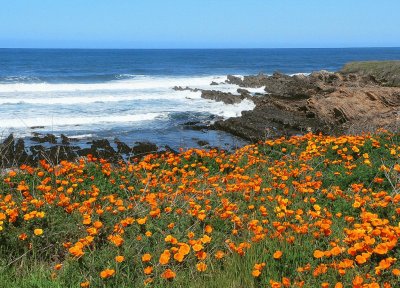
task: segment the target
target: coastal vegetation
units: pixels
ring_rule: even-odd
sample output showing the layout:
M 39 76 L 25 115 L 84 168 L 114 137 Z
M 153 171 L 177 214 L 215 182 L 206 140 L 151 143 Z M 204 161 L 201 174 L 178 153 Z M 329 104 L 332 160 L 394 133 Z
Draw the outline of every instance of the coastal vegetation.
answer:
M 380 82 L 383 86 L 391 86 L 400 87 L 400 61 L 359 61 L 357 62 L 352 62 L 348 63 L 342 68 L 341 72 L 346 74 L 351 73 L 355 73 L 363 75 L 368 75 L 374 77 L 376 81 Z
M 91 155 L 70 162 L 62 161 L 57 165 L 51 165 L 42 159 L 37 168 L 25 165 L 5 171 L 0 178 L 0 283 L 6 287 L 272 287 L 395 287 L 400 281 L 400 253 L 398 239 L 400 235 L 400 134 L 386 131 L 379 131 L 373 134 L 332 136 L 310 134 L 264 141 L 238 149 L 231 153 L 213 149 L 209 150 L 193 149 L 147 155 L 127 163 L 121 161 L 117 165 Z

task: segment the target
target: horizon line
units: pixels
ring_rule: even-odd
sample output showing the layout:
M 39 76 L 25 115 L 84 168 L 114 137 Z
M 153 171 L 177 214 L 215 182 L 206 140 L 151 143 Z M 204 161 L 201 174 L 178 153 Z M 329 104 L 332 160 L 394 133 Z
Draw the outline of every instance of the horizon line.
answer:
M 236 48 L 234 47 L 221 48 L 219 47 L 185 48 L 181 47 L 169 48 L 133 48 L 101 47 L 103 48 L 97 47 L 37 47 L 0 47 L 1 50 L 10 49 L 24 49 L 39 50 L 44 49 L 51 50 L 49 49 L 56 50 L 267 50 L 272 49 L 270 50 L 277 49 L 369 49 L 396 48 L 400 48 L 400 46 L 349 46 L 347 47 L 249 47 L 245 48 L 241 47 Z

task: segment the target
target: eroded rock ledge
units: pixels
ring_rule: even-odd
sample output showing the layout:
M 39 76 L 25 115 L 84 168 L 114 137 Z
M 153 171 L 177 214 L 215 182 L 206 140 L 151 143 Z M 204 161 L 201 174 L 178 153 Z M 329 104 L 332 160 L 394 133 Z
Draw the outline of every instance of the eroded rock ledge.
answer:
M 384 69 L 381 62 L 374 62 L 377 67 L 372 75 L 364 71 L 357 73 L 349 73 L 347 69 L 335 73 L 324 71 L 315 72 L 309 75 L 298 75 L 290 76 L 278 73 L 268 76 L 262 74 L 241 78 L 233 76 L 228 76 L 226 83 L 235 84 L 245 88 L 257 88 L 265 86 L 265 95 L 251 97 L 256 105 L 255 110 L 243 112 L 241 117 L 232 118 L 214 123 L 214 128 L 226 131 L 252 141 L 260 140 L 271 137 L 288 136 L 303 133 L 307 131 L 320 132 L 327 134 L 350 133 L 358 133 L 372 131 L 381 128 L 398 131 L 400 124 L 400 87 L 394 87 L 397 82 L 396 77 L 400 78 L 400 74 L 378 73 L 379 69 Z M 375 75 L 381 75 L 378 79 Z

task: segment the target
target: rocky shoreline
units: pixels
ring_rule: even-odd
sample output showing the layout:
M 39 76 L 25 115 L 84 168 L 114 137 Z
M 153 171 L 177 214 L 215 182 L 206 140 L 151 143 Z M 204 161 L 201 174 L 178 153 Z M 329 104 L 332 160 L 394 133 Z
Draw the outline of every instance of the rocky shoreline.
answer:
M 239 87 L 236 94 L 217 91 L 175 86 L 174 90 L 189 90 L 195 92 L 200 91 L 203 98 L 228 104 L 236 104 L 246 99 L 253 101 L 256 107 L 251 111 L 243 111 L 241 117 L 217 120 L 213 124 L 197 123 L 186 123 L 186 129 L 200 130 L 215 129 L 227 132 L 252 142 L 278 137 L 302 134 L 309 132 L 329 134 L 357 133 L 373 131 L 383 128 L 398 132 L 400 125 L 400 61 L 392 62 L 373 62 L 351 63 L 345 66 L 343 70 L 335 73 L 324 71 L 315 72 L 308 75 L 295 75 L 291 76 L 279 73 L 268 76 L 263 74 L 240 77 L 228 75 L 225 83 L 234 84 Z M 24 139 L 15 139 L 11 134 L 0 144 L 1 168 L 14 167 L 24 164 L 36 166 L 42 158 L 55 165 L 62 160 L 70 161 L 89 154 L 99 158 L 103 158 L 115 163 L 124 160 L 134 160 L 150 153 L 177 152 L 166 146 L 161 149 L 151 142 L 140 142 L 131 147 L 117 139 L 111 142 L 105 139 L 93 140 L 83 145 L 63 135 L 57 137 L 51 134 L 43 135 L 35 134 L 30 140 L 33 144 L 26 147 Z M 252 93 L 247 89 L 264 87 L 264 93 Z M 204 141 L 198 145 L 211 148 Z M 210 83 L 217 88 L 221 83 Z
M 45 160 L 49 163 L 56 164 L 63 160 L 72 161 L 80 157 L 86 156 L 90 154 L 94 157 L 105 159 L 113 163 L 126 160 L 133 161 L 151 153 L 163 153 L 167 151 L 178 153 L 166 145 L 161 151 L 155 144 L 148 142 L 139 142 L 131 147 L 117 139 L 112 142 L 106 139 L 93 140 L 83 144 L 62 134 L 59 138 L 52 134 L 40 135 L 37 134 L 29 140 L 36 143 L 26 148 L 24 139 L 17 139 L 11 134 L 0 145 L 0 153 L 1 157 L 0 162 L 1 168 L 18 167 L 23 164 L 31 166 L 37 166 L 40 160 Z
M 251 111 L 243 111 L 242 116 L 218 121 L 214 124 L 212 128 L 222 130 L 252 141 L 257 141 L 272 137 L 289 136 L 309 132 L 329 134 L 338 134 L 370 132 L 383 128 L 393 131 L 398 131 L 400 124 L 400 87 L 395 85 L 400 78 L 400 74 L 386 73 L 379 73 L 380 78 L 375 77 L 375 73 L 356 72 L 347 72 L 350 68 L 346 64 L 346 70 L 334 73 L 325 71 L 314 72 L 309 75 L 296 75 L 292 76 L 276 73 L 271 76 L 262 75 L 246 76 L 242 79 L 234 76 L 228 76 L 227 83 L 239 85 L 241 92 L 237 99 L 250 98 L 257 106 Z M 258 88 L 264 87 L 265 95 L 246 96 L 246 88 Z M 224 96 L 219 92 L 214 94 L 217 101 L 223 101 Z M 232 94 L 227 93 L 226 98 L 232 103 Z M 383 69 L 381 62 L 376 62 L 378 69 Z M 207 98 L 212 98 L 207 91 Z M 206 94 L 203 90 L 202 95 Z

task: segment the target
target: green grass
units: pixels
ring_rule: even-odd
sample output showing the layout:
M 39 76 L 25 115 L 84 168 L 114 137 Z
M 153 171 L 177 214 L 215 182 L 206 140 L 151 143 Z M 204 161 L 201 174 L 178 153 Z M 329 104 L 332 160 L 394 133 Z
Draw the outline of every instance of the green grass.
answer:
M 400 135 L 383 132 L 377 135 L 330 137 L 310 135 L 288 139 L 279 139 L 245 147 L 232 154 L 217 151 L 189 150 L 178 155 L 148 156 L 140 162 L 131 165 L 113 166 L 102 161 L 86 159 L 78 163 L 64 163 L 65 171 L 58 173 L 46 165 L 33 170 L 23 169 L 14 175 L 4 175 L 0 182 L 0 213 L 6 214 L 0 235 L 0 287 L 78 287 L 81 282 L 90 281 L 90 287 L 143 287 L 145 279 L 152 278 L 151 287 L 271 287 L 273 282 L 282 282 L 283 277 L 290 279 L 291 283 L 302 283 L 303 287 L 321 287 L 321 283 L 330 283 L 332 288 L 338 281 L 351 288 L 354 276 L 361 275 L 366 283 L 390 283 L 394 288 L 400 279 L 391 273 L 394 268 L 400 269 L 400 264 L 396 261 L 379 275 L 374 270 L 385 257 L 400 258 L 400 249 L 396 246 L 384 255 L 372 253 L 371 259 L 365 264 L 355 264 L 341 275 L 333 265 L 347 259 L 356 259 L 346 251 L 355 244 L 348 240 L 346 232 L 370 225 L 363 212 L 375 213 L 378 221 L 386 221 L 382 227 L 384 234 L 376 235 L 366 228 L 364 232 L 375 239 L 376 244 L 386 241 L 385 234 L 400 235 L 398 228 L 400 210 L 399 175 Z M 87 230 L 96 221 L 101 221 L 103 225 L 93 237 L 93 241 L 84 248 L 84 255 L 77 260 L 65 246 L 68 241 L 70 246 L 89 235 Z M 192 249 L 181 264 L 173 259 L 174 249 L 179 245 L 165 242 L 166 235 L 172 235 L 178 242 L 191 244 Z M 317 259 L 313 256 L 315 250 L 328 251 L 334 242 L 344 249 L 339 255 Z M 202 243 L 206 258 L 200 261 L 193 248 L 194 242 L 200 243 L 205 234 L 212 238 Z M 166 248 L 172 253 L 168 265 L 159 265 L 159 257 Z M 118 247 L 109 241 L 109 235 L 122 234 L 125 243 Z M 123 227 L 121 222 L 130 217 L 136 220 L 147 216 L 146 224 L 131 223 Z M 101 279 L 100 272 L 107 268 L 115 269 L 115 275 L 108 279 Z M 161 277 L 167 267 L 177 273 L 174 279 L 166 280 Z M 252 276 L 254 264 L 266 263 L 259 277 Z M 44 218 L 23 219 L 32 211 L 45 212 Z M 319 275 L 313 275 L 321 263 L 327 265 L 327 271 Z M 198 272 L 195 265 L 201 261 L 207 264 L 206 272 Z M 149 264 L 141 262 L 141 256 L 149 252 L 153 257 Z M 153 273 L 147 277 L 142 271 L 148 264 L 154 268 Z M 36 237 L 32 231 L 36 228 L 43 228 L 44 234 Z M 214 254 L 221 249 L 226 255 L 221 259 L 215 259 Z M 123 254 L 125 261 L 117 264 L 114 257 Z M 283 252 L 281 259 L 274 259 L 273 254 L 278 250 Z M 249 247 L 237 250 L 241 243 L 250 243 Z M 18 216 L 12 221 L 12 210 L 18 211 Z M 91 223 L 84 223 L 85 215 L 91 217 Z M 18 239 L 23 232 L 27 234 L 27 240 Z M 55 264 L 63 264 L 60 270 L 54 270 Z M 310 269 L 302 272 L 298 269 L 308 265 Z M 206 226 L 212 226 L 213 232 L 206 232 Z M 160 214 L 153 217 L 150 213 L 158 210 Z M 366 279 L 367 274 L 372 275 L 372 279 Z M 150 230 L 151 236 L 144 235 Z M 360 207 L 354 206 L 358 200 Z
M 347 64 L 342 68 L 341 73 L 356 73 L 373 76 L 377 80 L 383 84 L 387 86 L 391 86 L 400 87 L 400 61 L 367 61 L 363 62 L 351 62 Z

